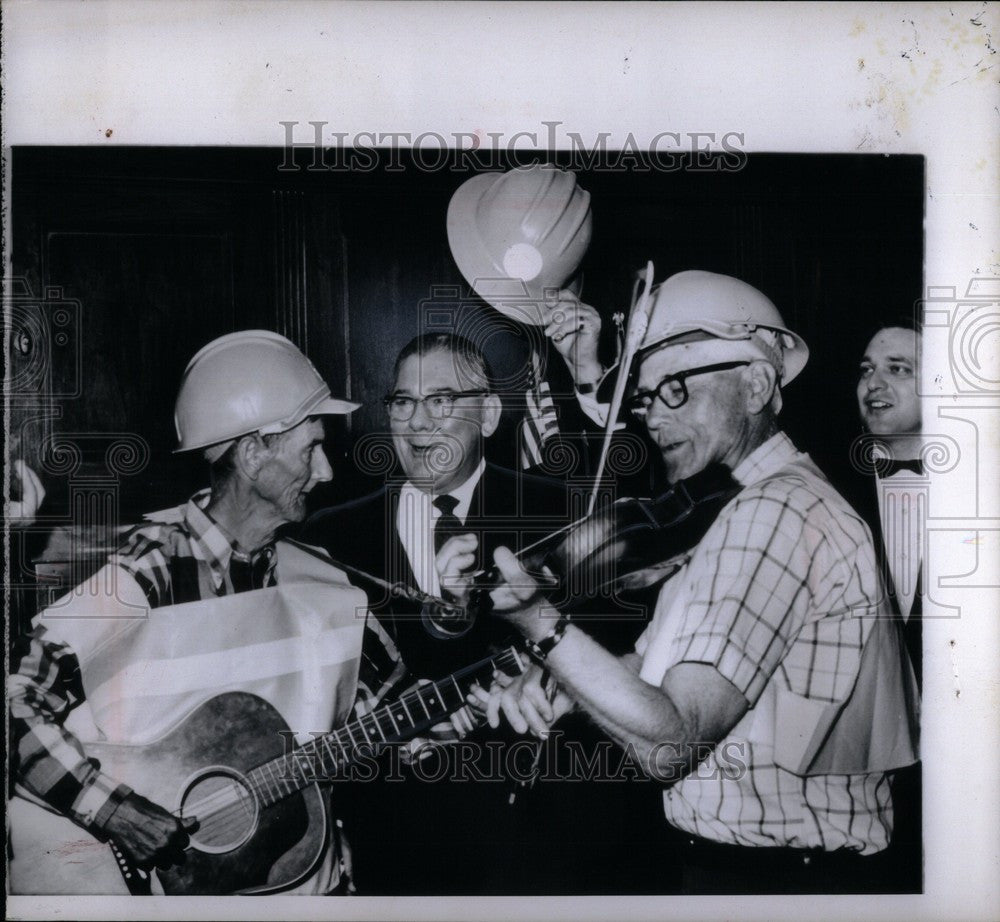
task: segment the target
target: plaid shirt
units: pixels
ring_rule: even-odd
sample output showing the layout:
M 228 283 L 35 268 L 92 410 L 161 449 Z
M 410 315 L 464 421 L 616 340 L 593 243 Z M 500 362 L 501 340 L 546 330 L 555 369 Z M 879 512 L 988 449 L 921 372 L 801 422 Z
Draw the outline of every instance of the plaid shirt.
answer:
M 8 691 L 11 720 L 12 775 L 18 782 L 61 813 L 100 837 L 109 817 L 131 790 L 102 773 L 97 762 L 86 757 L 79 741 L 63 725 L 70 712 L 85 700 L 78 658 L 67 645 L 46 640 L 46 628 L 39 621 L 32 633 L 14 648 Z M 183 506 L 148 516 L 153 521 L 130 530 L 108 562 L 129 571 L 143 589 L 151 607 L 185 603 L 233 593 L 229 564 L 236 552 L 234 540 L 205 512 L 211 493 L 205 489 Z M 384 660 L 399 656 L 374 619 L 368 619 L 364 646 L 369 658 L 377 653 Z M 262 586 L 275 585 L 275 555 L 273 543 L 259 550 L 249 562 Z M 359 706 L 368 708 L 377 691 L 359 681 Z
M 733 473 L 745 489 L 725 508 L 697 548 L 685 570 L 664 586 L 653 621 L 635 647 L 643 657 L 642 678 L 658 686 L 667 668 L 684 661 L 711 664 L 745 696 L 752 709 L 689 775 L 663 793 L 666 818 L 678 828 L 711 840 L 743 846 L 784 846 L 833 850 L 843 847 L 871 854 L 886 847 L 893 826 L 889 786 L 885 773 L 846 775 L 798 775 L 777 765 L 775 741 L 782 733 L 796 732 L 774 718 L 776 695 L 795 695 L 802 711 L 847 699 L 858 676 L 862 651 L 876 615 L 882 612 L 874 551 L 867 528 L 785 435 L 777 434 L 749 455 Z

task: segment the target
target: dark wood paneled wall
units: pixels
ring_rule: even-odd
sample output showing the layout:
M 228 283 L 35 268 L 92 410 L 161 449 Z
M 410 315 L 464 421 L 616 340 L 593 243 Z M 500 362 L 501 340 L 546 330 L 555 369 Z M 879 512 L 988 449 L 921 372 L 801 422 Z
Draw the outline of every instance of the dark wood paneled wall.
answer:
M 451 259 L 444 226 L 450 194 L 471 174 L 464 170 L 281 171 L 284 151 L 253 149 L 22 149 L 13 151 L 13 270 L 20 287 L 13 311 L 31 343 L 8 358 L 22 383 L 14 391 L 12 450 L 39 467 L 50 491 L 49 511 L 68 516 L 74 488 L 104 478 L 115 490 L 117 515 L 127 522 L 150 510 L 179 502 L 206 481 L 200 460 L 174 454 L 172 407 L 182 369 L 198 347 L 226 331 L 254 327 L 277 329 L 303 347 L 335 390 L 364 404 L 352 419 L 335 422 L 328 440 L 337 480 L 315 492 L 317 504 L 344 499 L 374 485 L 351 456 L 357 440 L 375 437 L 385 428 L 379 400 L 389 386 L 394 356 L 420 330 L 453 322 L 485 344 L 490 360 L 516 393 L 527 352 L 527 336 L 472 298 Z M 786 397 L 786 423 L 803 445 L 831 468 L 843 463 L 856 426 L 853 388 L 858 355 L 876 319 L 911 310 L 921 287 L 923 166 L 920 157 L 806 157 L 757 155 L 736 173 L 705 170 L 580 170 L 579 181 L 593 196 L 595 239 L 584 264 L 585 298 L 606 311 L 626 308 L 633 271 L 653 258 L 659 280 L 680 269 L 700 268 L 737 274 L 769 293 L 814 349 L 811 364 Z M 501 461 L 513 462 L 513 411 L 490 447 Z M 611 351 L 613 335 L 608 323 L 605 346 Z M 312 152 L 299 151 L 304 168 Z

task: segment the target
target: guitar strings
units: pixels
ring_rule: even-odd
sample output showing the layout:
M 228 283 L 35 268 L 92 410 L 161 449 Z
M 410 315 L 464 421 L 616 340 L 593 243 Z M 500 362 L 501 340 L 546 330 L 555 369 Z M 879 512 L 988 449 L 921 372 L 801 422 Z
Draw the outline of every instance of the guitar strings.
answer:
M 420 705 L 426 715 L 424 719 L 433 720 L 426 706 L 425 696 L 429 692 L 436 694 L 440 704 L 445 705 L 444 687 L 453 685 L 462 698 L 462 692 L 457 680 L 483 668 L 487 661 L 495 669 L 520 664 L 515 650 L 509 649 L 503 653 L 459 671 L 447 678 L 403 695 L 397 701 L 308 743 L 293 753 L 280 756 L 249 771 L 245 777 L 247 781 L 234 780 L 197 801 L 185 805 L 187 815 L 198 817 L 202 832 L 210 832 L 216 836 L 245 824 L 247 817 L 254 813 L 246 804 L 246 794 L 255 802 L 266 807 L 299 791 L 316 780 L 297 776 L 294 770 L 303 756 L 317 755 L 324 769 L 331 753 L 335 764 L 339 761 L 337 752 L 323 751 L 322 743 L 332 737 L 342 759 L 350 760 L 352 751 L 360 746 L 351 730 L 360 730 L 367 745 L 389 745 L 390 741 L 383 729 L 378 716 L 388 714 L 395 730 L 389 735 L 399 738 L 398 727 L 391 710 L 401 704 L 412 725 L 422 723 L 423 719 L 413 720 L 408 705 Z M 366 717 L 383 738 L 372 741 L 363 723 Z M 345 731 L 351 742 L 350 748 L 341 741 L 340 733 Z M 275 777 L 273 772 L 277 767 L 284 770 Z M 284 785 L 292 790 L 281 791 L 278 785 Z

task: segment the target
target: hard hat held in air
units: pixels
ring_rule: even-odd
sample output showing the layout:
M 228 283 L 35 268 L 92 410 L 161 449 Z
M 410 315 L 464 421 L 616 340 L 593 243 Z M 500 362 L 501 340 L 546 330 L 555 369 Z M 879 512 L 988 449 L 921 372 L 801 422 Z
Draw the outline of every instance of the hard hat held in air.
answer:
M 331 397 L 329 388 L 307 357 L 290 341 L 277 333 L 261 330 L 248 330 L 225 335 L 209 343 L 192 358 L 184 372 L 175 408 L 175 422 L 179 443 L 177 452 L 208 448 L 206 455 L 212 462 L 223 453 L 233 439 L 255 432 L 265 434 L 287 431 L 313 415 L 346 414 L 358 408 L 358 404 Z
M 574 278 L 591 240 L 592 224 L 589 194 L 578 185 L 574 174 L 550 165 L 537 164 L 500 173 L 484 173 L 465 181 L 453 195 L 447 212 L 447 232 L 452 255 L 462 274 L 481 298 L 506 315 L 528 324 L 543 325 L 541 304 L 561 288 L 579 289 L 579 280 Z
M 734 277 L 700 270 L 687 270 L 671 276 L 658 287 L 646 332 L 639 349 L 640 356 L 681 338 L 712 338 L 734 341 L 743 341 L 778 370 L 782 386 L 799 375 L 807 362 L 809 350 L 802 338 L 787 328 L 777 308 L 769 298 L 752 286 Z

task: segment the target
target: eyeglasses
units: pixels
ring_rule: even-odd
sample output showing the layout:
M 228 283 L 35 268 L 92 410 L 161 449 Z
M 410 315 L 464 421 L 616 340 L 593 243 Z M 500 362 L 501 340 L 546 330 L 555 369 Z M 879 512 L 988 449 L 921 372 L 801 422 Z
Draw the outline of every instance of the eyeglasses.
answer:
M 694 376 L 732 369 L 752 364 L 748 361 L 732 361 L 688 369 L 663 378 L 653 390 L 638 392 L 626 400 L 625 405 L 636 418 L 644 419 L 654 399 L 658 397 L 668 408 L 677 409 L 686 403 L 689 396 L 686 384 L 686 379 Z
M 383 398 L 383 402 L 387 408 L 390 419 L 397 421 L 409 421 L 415 413 L 418 404 L 423 405 L 426 413 L 431 419 L 440 420 L 452 416 L 455 401 L 462 398 L 486 396 L 487 392 L 480 390 L 456 391 L 432 394 L 422 398 L 416 398 L 399 394 L 392 394 Z

